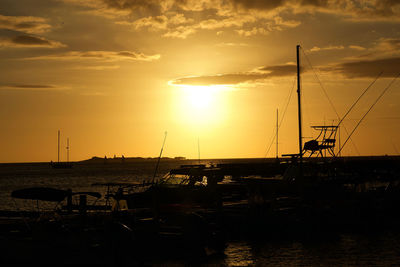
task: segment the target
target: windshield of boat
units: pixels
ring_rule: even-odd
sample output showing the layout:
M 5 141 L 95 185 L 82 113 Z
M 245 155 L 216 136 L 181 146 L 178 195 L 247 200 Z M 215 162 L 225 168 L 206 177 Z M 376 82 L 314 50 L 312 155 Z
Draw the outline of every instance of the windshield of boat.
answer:
M 168 173 L 160 182 L 160 184 L 175 185 L 187 185 L 202 186 L 206 186 L 207 184 L 207 179 L 205 176 L 201 177 L 196 177 L 188 175 L 178 174 L 172 174 Z

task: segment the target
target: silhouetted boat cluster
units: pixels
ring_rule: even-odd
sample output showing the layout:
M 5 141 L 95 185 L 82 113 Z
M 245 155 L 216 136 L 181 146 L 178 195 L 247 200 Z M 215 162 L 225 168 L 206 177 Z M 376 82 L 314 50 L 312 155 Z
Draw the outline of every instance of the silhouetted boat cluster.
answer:
M 96 254 L 100 253 L 110 261 L 132 261 L 139 262 L 164 253 L 166 255 L 177 254 L 198 259 L 210 253 L 222 252 L 229 238 L 267 238 L 266 233 L 314 231 L 319 228 L 331 231 L 377 224 L 382 225 L 399 224 L 398 208 L 400 197 L 399 157 L 394 157 L 344 158 L 332 160 L 306 159 L 301 166 L 297 159 L 260 163 L 246 163 L 207 165 L 184 165 L 171 171 L 158 181 L 138 183 L 106 183 L 93 185 L 108 187 L 107 194 L 103 196 L 96 192 L 75 192 L 45 187 L 27 188 L 11 192 L 12 198 L 31 199 L 56 203 L 53 212 L 3 212 L 3 217 L 14 218 L 9 224 L 2 223 L 2 233 L 8 231 L 10 238 L 17 238 L 22 249 L 29 249 L 45 242 L 56 245 L 51 258 L 60 256 L 58 249 L 69 251 L 73 248 Z M 95 204 L 102 197 L 106 199 L 105 204 Z M 77 204 L 73 202 L 73 196 L 78 198 Z

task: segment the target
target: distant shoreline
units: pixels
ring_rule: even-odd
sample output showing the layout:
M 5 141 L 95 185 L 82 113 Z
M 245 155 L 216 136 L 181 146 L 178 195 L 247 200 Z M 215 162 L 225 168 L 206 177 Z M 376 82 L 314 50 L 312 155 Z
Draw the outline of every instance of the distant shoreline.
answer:
M 69 161 L 73 164 L 98 163 L 105 163 L 103 162 L 112 163 L 119 163 L 126 162 L 124 163 L 143 162 L 149 162 L 158 160 L 158 157 L 120 157 L 104 158 L 95 156 L 89 159 L 77 161 Z M 260 161 L 264 160 L 268 161 L 272 160 L 276 160 L 276 158 L 272 157 L 270 158 L 208 158 L 200 159 L 200 160 L 204 165 L 204 162 L 223 161 Z M 373 156 L 344 156 L 339 158 L 349 160 L 362 159 L 366 159 L 364 160 L 373 159 L 400 159 L 400 155 L 377 155 Z M 0 165 L 26 165 L 33 164 L 31 165 L 40 164 L 50 164 L 51 160 L 47 162 L 6 162 L 0 163 Z M 195 159 L 188 158 L 182 157 L 162 157 L 161 161 L 180 161 L 184 162 L 187 161 L 199 161 L 199 159 Z M 319 158 L 304 158 L 314 160 Z M 288 159 L 280 157 L 281 160 Z

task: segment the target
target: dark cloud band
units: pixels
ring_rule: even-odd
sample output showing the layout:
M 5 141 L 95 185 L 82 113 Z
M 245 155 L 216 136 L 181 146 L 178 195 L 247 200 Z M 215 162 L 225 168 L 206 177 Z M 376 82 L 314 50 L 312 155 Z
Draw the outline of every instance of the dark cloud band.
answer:
M 382 77 L 393 77 L 397 76 L 400 71 L 400 57 L 396 57 L 394 58 L 389 58 L 370 60 L 364 60 L 348 62 L 339 64 L 332 67 L 325 67 L 320 69 L 324 71 L 340 73 L 349 78 L 358 78 L 375 77 L 381 72 L 383 72 Z
M 259 72 L 238 73 L 202 76 L 186 77 L 177 79 L 172 81 L 172 84 L 177 85 L 193 85 L 198 86 L 221 85 L 234 85 L 249 82 L 254 82 L 260 80 L 277 78 L 282 77 L 294 76 L 297 70 L 295 65 L 275 65 L 257 68 Z M 377 76 L 381 72 L 383 72 L 382 77 L 396 77 L 400 72 L 400 57 L 390 58 L 371 60 L 366 60 L 354 61 L 328 66 L 319 67 L 320 70 L 329 73 L 343 75 L 348 78 L 372 78 Z M 303 69 L 303 73 L 307 71 L 307 69 Z
M 172 81 L 172 84 L 179 85 L 195 85 L 199 86 L 218 85 L 232 85 L 249 82 L 253 82 L 258 80 L 269 79 L 276 77 L 293 76 L 296 72 L 296 65 L 276 65 L 272 66 L 260 67 L 257 72 L 236 73 L 230 74 L 224 74 L 204 76 L 185 77 Z

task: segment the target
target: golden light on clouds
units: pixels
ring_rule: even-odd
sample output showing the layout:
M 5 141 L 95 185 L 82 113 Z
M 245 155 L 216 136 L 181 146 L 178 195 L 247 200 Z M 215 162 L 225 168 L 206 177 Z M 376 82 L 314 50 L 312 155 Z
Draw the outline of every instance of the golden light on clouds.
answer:
M 39 0 L 0 1 L 0 118 L 2 122 L 0 162 L 31 161 L 54 161 L 55 148 L 54 143 L 55 134 L 60 127 L 72 142 L 71 160 L 79 160 L 94 156 L 121 154 L 128 156 L 156 156 L 159 148 L 154 145 L 165 130 L 169 132 L 166 156 L 191 156 L 194 150 L 189 141 L 200 136 L 204 157 L 262 157 L 274 130 L 276 109 L 282 109 L 296 74 L 296 45 L 300 44 L 304 51 L 301 55 L 305 114 L 304 133 L 312 125 L 338 119 L 320 88 L 324 88 L 339 116 L 343 115 L 366 87 L 379 73 L 383 73 L 364 103 L 356 109 L 350 120 L 343 122 L 350 130 L 376 96 L 371 92 L 379 92 L 400 70 L 400 2 L 371 0 L 284 0 L 276 1 L 254 0 L 184 0 L 63 0 L 59 1 Z M 356 149 L 351 146 L 344 152 L 353 155 L 376 155 L 397 153 L 392 147 L 399 147 L 400 82 L 398 80 L 369 115 L 353 138 Z M 295 101 L 291 101 L 281 131 L 280 150 L 283 154 L 296 152 L 297 129 Z M 380 145 L 371 145 L 368 135 L 373 133 L 373 140 L 381 140 Z M 376 130 L 376 122 L 381 122 L 383 126 Z

